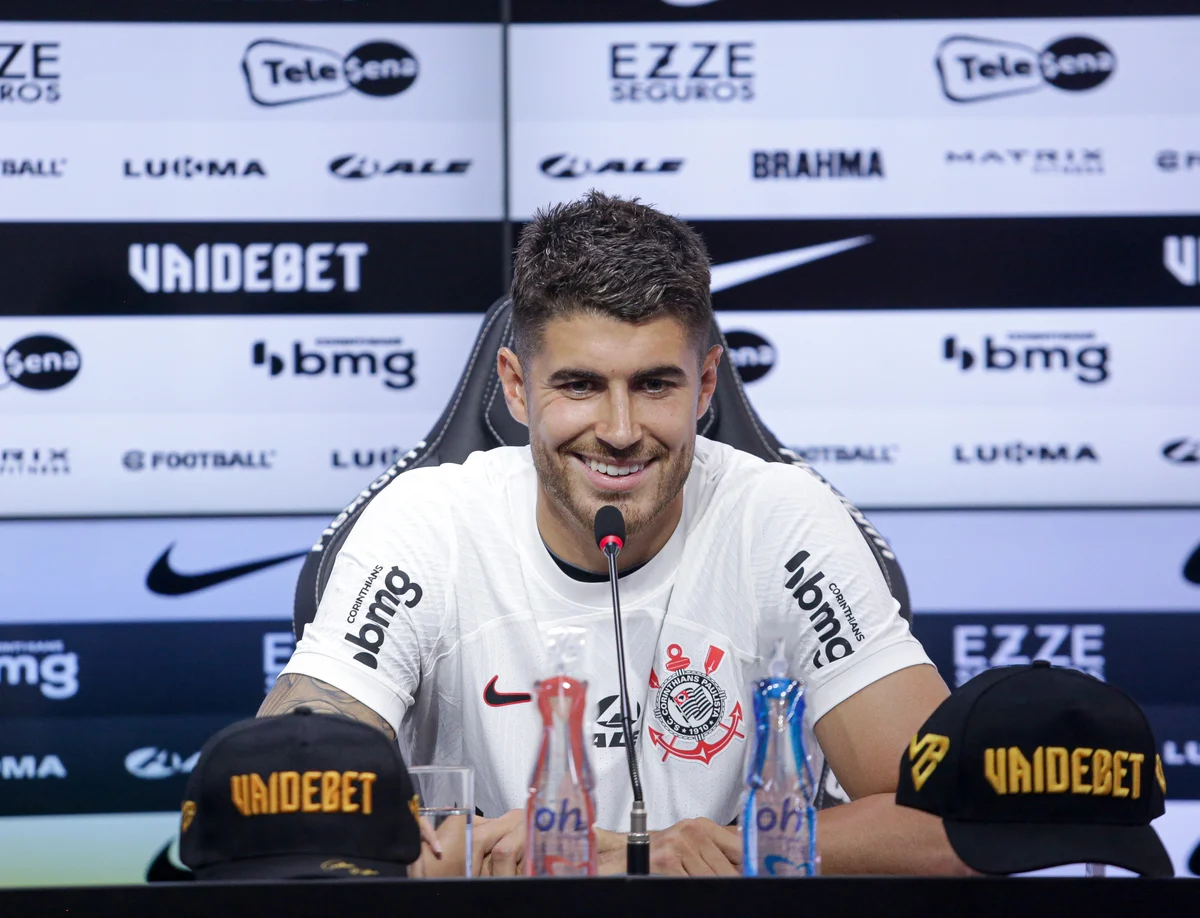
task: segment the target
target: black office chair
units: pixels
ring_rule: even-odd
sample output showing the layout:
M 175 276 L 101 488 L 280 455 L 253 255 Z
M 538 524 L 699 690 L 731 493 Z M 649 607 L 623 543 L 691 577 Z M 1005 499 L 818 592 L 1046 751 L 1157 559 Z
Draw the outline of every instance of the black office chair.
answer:
M 466 367 L 456 387 L 453 398 L 427 437 L 367 486 L 346 509 L 332 521 L 308 555 L 300 573 L 294 601 L 294 630 L 298 640 L 306 624 L 313 620 L 338 552 L 370 500 L 399 475 L 414 468 L 464 461 L 470 453 L 499 446 L 528 444 L 528 429 L 514 420 L 508 412 L 494 364 L 498 348 L 512 344 L 511 300 L 505 297 L 493 304 L 486 313 Z M 795 465 L 799 472 L 819 476 L 800 456 L 782 446 L 779 440 L 767 429 L 747 399 L 741 380 L 727 358 L 719 364 L 717 389 L 707 411 L 698 421 L 696 433 L 733 446 L 767 460 Z M 851 515 L 871 550 L 895 599 L 899 602 L 901 615 L 912 624 L 906 583 L 893 551 L 860 511 L 830 486 Z M 728 346 L 714 321 L 709 343 Z

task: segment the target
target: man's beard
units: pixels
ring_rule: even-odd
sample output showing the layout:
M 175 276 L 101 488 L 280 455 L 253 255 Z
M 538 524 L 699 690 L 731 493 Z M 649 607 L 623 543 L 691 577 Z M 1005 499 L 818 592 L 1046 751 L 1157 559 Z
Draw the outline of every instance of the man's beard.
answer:
M 694 452 L 694 442 L 689 443 L 681 454 L 672 462 L 665 448 L 640 455 L 616 453 L 593 442 L 585 444 L 583 439 L 573 441 L 554 452 L 535 439 L 531 439 L 531 452 L 539 483 L 557 506 L 587 532 L 592 531 L 596 511 L 605 504 L 615 505 L 622 511 L 628 536 L 634 536 L 647 529 L 679 495 L 691 470 Z M 647 502 L 644 496 L 622 491 L 601 492 L 595 497 L 590 486 L 583 483 L 569 468 L 576 460 L 575 454 L 610 458 L 623 464 L 651 460 L 660 468 L 657 472 L 658 483 Z M 581 490 L 586 487 L 588 500 L 596 501 L 595 506 L 585 504 Z

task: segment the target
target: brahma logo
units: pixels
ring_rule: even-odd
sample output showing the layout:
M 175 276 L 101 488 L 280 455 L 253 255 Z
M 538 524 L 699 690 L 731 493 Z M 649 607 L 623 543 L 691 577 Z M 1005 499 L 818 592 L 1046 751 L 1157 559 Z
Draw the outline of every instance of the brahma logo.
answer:
M 943 40 L 937 50 L 935 61 L 943 93 L 948 100 L 958 103 L 976 102 L 1037 91 L 1047 86 L 1073 92 L 1092 90 L 1107 80 L 1115 70 L 1116 62 L 1114 53 L 1098 40 L 1084 36 L 1063 37 L 1053 42 L 1040 52 L 1023 44 L 966 35 L 954 35 Z
M 358 46 L 343 58 L 338 52 L 318 47 L 270 39 L 254 41 L 247 48 L 241 65 L 250 97 L 258 105 L 272 107 L 340 95 L 353 90 L 375 98 L 395 96 L 407 90 L 417 78 L 419 67 L 415 57 L 407 48 L 389 41 L 373 41 Z

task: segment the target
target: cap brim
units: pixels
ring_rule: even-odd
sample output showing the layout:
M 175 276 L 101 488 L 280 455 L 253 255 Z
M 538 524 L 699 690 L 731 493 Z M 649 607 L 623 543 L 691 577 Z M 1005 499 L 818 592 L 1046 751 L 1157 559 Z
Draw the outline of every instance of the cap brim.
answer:
M 195 871 L 196 878 L 201 881 L 222 880 L 287 879 L 326 879 L 335 880 L 407 876 L 407 867 L 403 863 L 366 859 L 353 856 L 307 855 L 280 856 L 248 858 L 208 866 Z
M 962 861 L 979 872 L 990 874 L 1012 874 L 1077 863 L 1098 863 L 1118 866 L 1147 877 L 1168 878 L 1175 876 L 1172 863 L 1158 835 L 1151 826 L 1135 826 L 1091 824 L 1004 823 L 955 820 L 946 818 L 944 824 L 951 846 Z

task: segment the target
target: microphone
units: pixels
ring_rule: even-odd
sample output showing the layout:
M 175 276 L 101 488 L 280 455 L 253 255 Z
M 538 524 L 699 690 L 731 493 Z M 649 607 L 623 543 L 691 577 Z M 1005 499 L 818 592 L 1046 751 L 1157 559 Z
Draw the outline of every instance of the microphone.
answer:
M 647 818 L 635 753 L 631 709 L 627 685 L 622 622 L 619 602 L 617 556 L 624 546 L 625 526 L 623 516 L 617 506 L 605 505 L 597 512 L 594 522 L 594 534 L 598 546 L 607 558 L 613 608 L 619 681 L 619 697 L 622 728 L 633 795 L 633 802 L 630 815 L 630 831 L 627 837 L 627 875 L 648 875 L 650 863 L 650 841 L 647 829 Z

